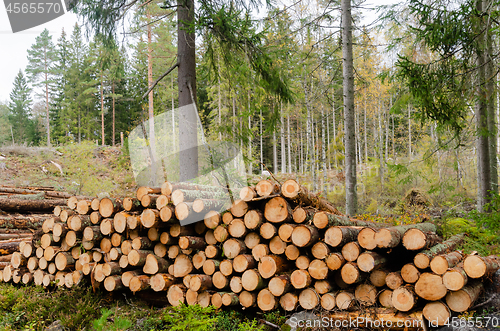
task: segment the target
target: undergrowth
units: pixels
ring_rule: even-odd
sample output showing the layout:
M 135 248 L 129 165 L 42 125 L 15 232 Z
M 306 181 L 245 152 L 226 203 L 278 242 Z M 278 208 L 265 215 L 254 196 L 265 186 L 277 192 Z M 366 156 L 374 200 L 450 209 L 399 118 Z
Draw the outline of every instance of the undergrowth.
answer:
M 257 315 L 257 311 L 250 311 L 244 312 L 240 309 L 216 309 L 212 306 L 206 308 L 196 305 L 192 306 L 182 305 L 175 307 L 156 308 L 137 298 L 124 298 L 118 293 L 105 293 L 98 291 L 94 292 L 89 284 L 84 283 L 71 289 L 61 288 L 45 289 L 40 286 L 28 285 L 17 285 L 9 283 L 0 283 L 0 330 L 44 330 L 55 322 L 67 330 L 82 330 L 111 331 L 127 330 L 134 331 L 158 331 L 162 330 L 177 331 L 269 331 L 273 329 L 261 324 L 260 319 L 282 326 L 286 320 L 285 314 L 278 310 L 271 313 Z

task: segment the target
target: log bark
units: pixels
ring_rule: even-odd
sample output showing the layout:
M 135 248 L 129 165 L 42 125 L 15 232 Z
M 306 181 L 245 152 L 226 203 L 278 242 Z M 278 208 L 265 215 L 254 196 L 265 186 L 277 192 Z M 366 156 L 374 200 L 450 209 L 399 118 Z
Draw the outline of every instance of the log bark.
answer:
M 317 242 L 319 238 L 319 234 L 317 229 L 310 225 L 299 225 L 293 230 L 292 237 L 292 242 L 295 246 L 300 247 L 305 247 L 310 246 Z
M 140 201 L 144 195 L 151 194 L 158 194 L 162 193 L 162 192 L 161 188 L 154 187 L 154 188 L 143 186 L 142 186 L 138 188 L 136 192 L 136 198 Z
M 293 215 L 292 215 L 294 223 L 308 223 L 312 221 L 317 210 L 313 208 L 298 206 L 293 210 Z
M 203 265 L 203 272 L 207 275 L 212 275 L 217 271 L 219 270 L 219 265 L 220 267 L 221 262 L 217 260 L 207 259 Z
M 224 253 L 227 258 L 232 259 L 236 257 L 238 255 L 242 254 L 246 251 L 246 247 L 243 241 L 236 239 L 231 238 L 223 243 L 223 249 Z
M 150 285 L 152 289 L 156 292 L 167 291 L 169 287 L 175 284 L 176 280 L 172 275 L 165 273 L 160 273 L 153 275 L 150 279 Z
M 242 254 L 240 255 L 239 255 L 234 258 L 232 266 L 235 272 L 242 273 L 246 270 L 255 268 L 257 266 L 257 262 L 255 260 L 252 255 L 246 254 Z
M 146 258 L 146 261 L 143 268 L 143 272 L 146 274 L 153 275 L 157 273 L 164 273 L 168 272 L 168 267 L 170 266 L 170 262 L 162 258 L 157 256 L 154 254 L 148 254 Z
M 1 241 L 0 244 L 0 255 L 9 255 L 19 250 L 19 247 L 20 241 Z
M 121 210 L 122 208 L 122 201 L 116 198 L 104 198 L 100 200 L 99 207 L 99 212 L 102 216 L 102 217 L 106 218 L 110 217 Z
M 257 193 L 255 189 L 251 187 L 244 187 L 240 190 L 239 195 L 240 199 L 247 202 L 257 197 Z
M 311 193 L 304 187 L 299 185 L 295 180 L 287 180 L 282 186 L 281 193 L 287 198 L 292 200 L 298 204 L 301 204 L 316 208 L 316 209 L 338 215 L 342 215 L 330 202 Z
M 7 212 L 38 212 L 52 212 L 56 206 L 65 206 L 67 202 L 66 199 L 55 199 L 33 200 L 14 199 L 6 198 L 0 198 L 0 210 Z
M 455 251 L 450 253 L 442 255 L 437 256 L 432 259 L 430 263 L 430 267 L 433 272 L 442 276 L 448 269 L 453 267 L 458 264 L 462 260 L 463 256 L 461 252 Z
M 257 183 L 257 184 L 255 188 L 256 193 L 260 196 L 263 197 L 269 196 L 278 193 L 280 189 L 279 184 L 271 182 L 272 181 L 266 180 L 262 180 Z
M 417 224 L 413 224 L 403 225 L 379 229 L 375 235 L 375 240 L 378 248 L 393 248 L 399 245 L 406 231 L 413 228 L 429 232 L 436 232 L 436 226 L 431 223 L 421 223 Z
M 418 250 L 427 249 L 435 245 L 441 241 L 441 239 L 435 232 L 425 231 L 415 228 L 407 230 L 403 236 L 402 242 L 404 247 L 408 250 Z
M 482 292 L 484 288 L 483 283 L 477 280 L 475 280 L 465 286 L 461 289 L 457 291 L 449 292 L 446 297 L 446 303 L 450 309 L 456 312 L 463 312 L 471 308 L 474 303 Z
M 426 250 L 418 253 L 414 258 L 414 264 L 420 269 L 424 269 L 428 268 L 433 257 L 437 256 L 437 255 L 446 253 L 451 251 L 464 240 L 466 234 L 459 234 L 449 238 L 449 239 Z
M 142 209 L 141 202 L 140 200 L 136 198 L 127 197 L 123 199 L 123 209 L 130 212 L 137 211 Z
M 338 291 L 336 298 L 335 298 L 337 306 L 338 309 L 343 310 L 347 310 L 354 306 L 355 300 L 355 296 L 353 293 L 346 291 L 340 291 L 339 293 Z
M 258 270 L 260 274 L 263 278 L 268 279 L 272 277 L 278 273 L 282 272 L 288 269 L 288 265 L 286 260 L 281 257 L 277 255 L 268 255 L 261 258 L 258 265 Z
M 39 214 L 41 215 L 36 214 L 26 215 L 16 214 L 12 215 L 11 213 L 6 215 L 0 215 L 0 228 L 16 229 L 20 230 L 35 229 L 35 230 L 40 228 L 43 226 L 43 222 L 48 219 L 53 217 L 53 215 L 47 214 Z
M 250 292 L 262 289 L 266 286 L 266 283 L 262 277 L 257 269 L 250 269 L 245 271 L 242 275 L 242 285 L 245 290 Z
M 384 256 L 377 254 L 379 253 L 373 252 L 365 252 L 361 254 L 360 254 L 358 258 L 357 259 L 357 263 L 360 270 L 364 272 L 370 272 L 375 269 L 383 266 L 387 263 L 388 259 Z
M 500 267 L 500 260 L 497 256 L 493 256 L 483 257 L 476 255 L 470 255 L 465 258 L 464 263 L 464 269 L 467 274 L 469 278 L 477 278 L 488 277 L 494 274 Z

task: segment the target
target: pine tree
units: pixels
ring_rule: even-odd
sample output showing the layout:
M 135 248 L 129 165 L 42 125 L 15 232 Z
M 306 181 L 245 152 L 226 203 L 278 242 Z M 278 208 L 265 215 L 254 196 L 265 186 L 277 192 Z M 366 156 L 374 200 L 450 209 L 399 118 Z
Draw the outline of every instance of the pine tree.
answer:
M 10 101 L 8 106 L 10 111 L 9 120 L 12 126 L 13 135 L 16 143 L 23 143 L 30 140 L 28 129 L 31 124 L 30 118 L 31 106 L 32 106 L 31 91 L 21 70 L 20 70 L 15 78 L 13 90 L 10 94 Z
M 49 97 L 50 85 L 54 83 L 54 65 L 57 60 L 57 56 L 54 45 L 52 41 L 52 37 L 47 29 L 43 29 L 45 30 L 37 37 L 35 42 L 28 51 L 28 59 L 29 63 L 26 71 L 33 86 L 42 88 L 44 92 L 45 105 L 46 111 L 46 123 L 47 145 L 51 147 L 50 126 L 50 116 L 49 109 L 50 104 Z
M 57 61 L 54 66 L 54 81 L 57 83 L 52 86 L 51 93 L 52 98 L 51 109 L 52 135 L 52 140 L 58 142 L 60 138 L 64 136 L 64 123 L 61 118 L 65 109 L 68 105 L 69 101 L 66 94 L 67 90 L 69 65 L 70 65 L 69 58 L 69 42 L 65 30 L 63 29 L 57 43 L 56 48 Z

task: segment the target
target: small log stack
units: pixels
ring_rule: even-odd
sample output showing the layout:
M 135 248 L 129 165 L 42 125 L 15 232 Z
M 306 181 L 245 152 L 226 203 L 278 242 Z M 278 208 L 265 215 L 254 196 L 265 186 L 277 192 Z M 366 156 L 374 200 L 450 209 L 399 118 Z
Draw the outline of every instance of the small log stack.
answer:
M 435 225 L 428 223 L 394 226 L 351 219 L 343 215 L 327 201 L 309 192 L 292 179 L 282 185 L 266 180 L 240 190 L 239 195 L 227 211 L 216 199 L 225 193 L 224 188 L 186 183 L 165 183 L 159 188 L 140 187 L 135 197 L 94 199 L 68 199 L 68 207 L 55 207 L 54 215 L 43 222 L 42 234 L 27 242 L 24 238 L 10 238 L 11 242 L 20 242 L 15 249 L 9 250 L 10 264 L 0 259 L 1 280 L 49 286 L 54 285 L 72 287 L 89 277 L 93 287 L 113 291 L 153 291 L 162 293 L 171 305 L 182 303 L 202 305 L 256 307 L 263 311 L 270 311 L 280 306 L 288 313 L 298 308 L 353 311 L 357 308 L 383 307 L 394 311 L 419 314 L 441 326 L 454 313 L 461 313 L 472 307 L 483 290 L 483 284 L 500 266 L 500 258 L 493 256 L 465 255 L 455 250 L 465 235 L 457 235 L 444 241 L 437 235 Z M 181 227 L 178 220 L 202 213 L 204 221 Z

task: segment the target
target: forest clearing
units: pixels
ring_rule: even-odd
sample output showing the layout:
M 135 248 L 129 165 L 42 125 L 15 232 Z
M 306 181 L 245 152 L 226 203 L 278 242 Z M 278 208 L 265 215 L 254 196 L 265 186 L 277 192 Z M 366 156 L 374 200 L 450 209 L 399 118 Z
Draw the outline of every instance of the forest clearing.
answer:
M 14 79 L 9 99 L 0 103 L 0 328 L 7 330 L 201 330 L 494 330 L 500 327 L 500 204 L 498 174 L 500 95 L 498 91 L 498 3 L 486 0 L 399 1 L 391 5 L 379 6 L 348 0 L 329 2 L 306 0 L 295 2 L 247 1 L 81 0 L 72 4 L 79 21 L 54 33 L 45 28 L 22 54 L 27 60 Z

